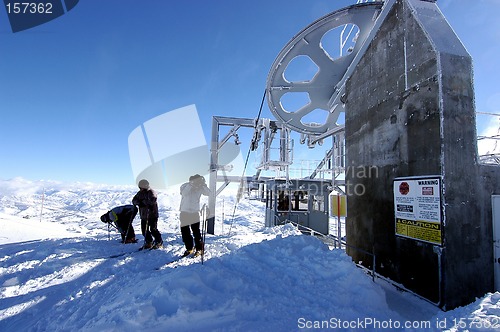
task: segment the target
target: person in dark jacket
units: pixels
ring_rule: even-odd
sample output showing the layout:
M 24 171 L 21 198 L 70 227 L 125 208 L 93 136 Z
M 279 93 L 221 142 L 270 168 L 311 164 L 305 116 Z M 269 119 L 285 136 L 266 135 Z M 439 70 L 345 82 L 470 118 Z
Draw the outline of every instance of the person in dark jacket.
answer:
M 137 241 L 135 238 L 135 232 L 132 224 L 134 219 L 137 214 L 138 210 L 135 206 L 131 205 L 124 205 L 113 208 L 101 216 L 101 221 L 105 223 L 114 223 L 118 231 L 121 233 L 122 243 L 136 243 Z
M 142 248 L 145 249 L 154 249 L 161 248 L 163 245 L 162 236 L 157 228 L 158 218 L 157 194 L 151 189 L 148 181 L 144 179 L 141 179 L 138 184 L 139 190 L 132 200 L 133 205 L 138 206 L 141 220 L 141 227 L 142 233 L 145 239 L 145 242 Z
M 201 254 L 203 250 L 203 244 L 200 229 L 200 199 L 201 195 L 209 196 L 210 191 L 203 176 L 197 174 L 190 177 L 188 182 L 181 185 L 180 189 L 181 199 L 179 220 L 180 218 L 182 239 L 186 249 L 184 256 L 190 255 L 196 248 L 195 256 Z

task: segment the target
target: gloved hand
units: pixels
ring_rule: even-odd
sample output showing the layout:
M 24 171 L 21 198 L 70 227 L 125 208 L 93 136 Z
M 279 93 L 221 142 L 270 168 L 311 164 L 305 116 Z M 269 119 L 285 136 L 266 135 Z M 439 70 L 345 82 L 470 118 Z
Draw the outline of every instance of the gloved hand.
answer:
M 204 177 L 199 177 L 197 178 L 192 180 L 192 185 L 197 188 L 200 188 L 206 185 L 206 181 Z

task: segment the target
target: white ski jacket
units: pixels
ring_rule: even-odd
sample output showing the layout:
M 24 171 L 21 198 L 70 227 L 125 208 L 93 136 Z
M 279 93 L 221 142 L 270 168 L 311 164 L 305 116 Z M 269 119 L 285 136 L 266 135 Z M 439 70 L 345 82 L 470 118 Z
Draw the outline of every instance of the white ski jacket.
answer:
M 210 195 L 210 189 L 204 184 L 203 186 L 195 187 L 192 183 L 188 182 L 181 185 L 180 190 L 181 197 L 180 210 L 182 212 L 187 212 L 192 213 L 199 212 L 200 208 L 200 198 L 202 194 L 206 196 Z

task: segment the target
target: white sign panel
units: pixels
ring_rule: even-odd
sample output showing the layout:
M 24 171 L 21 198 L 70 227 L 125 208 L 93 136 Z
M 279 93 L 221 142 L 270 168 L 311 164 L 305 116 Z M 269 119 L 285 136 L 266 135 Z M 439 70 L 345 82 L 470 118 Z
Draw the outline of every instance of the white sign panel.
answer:
M 441 179 L 438 175 L 419 178 L 398 178 L 394 180 L 393 188 L 394 196 L 395 225 L 396 235 L 434 244 L 442 245 L 441 196 Z

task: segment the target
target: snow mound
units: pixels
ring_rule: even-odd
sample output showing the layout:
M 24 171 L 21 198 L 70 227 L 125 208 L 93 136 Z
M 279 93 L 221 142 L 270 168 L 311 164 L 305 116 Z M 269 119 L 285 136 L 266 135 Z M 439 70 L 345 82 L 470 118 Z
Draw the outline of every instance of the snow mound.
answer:
M 126 204 L 135 192 L 134 188 L 110 188 L 86 185 L 59 186 L 45 191 L 43 221 L 30 215 L 25 211 L 35 211 L 40 199 L 40 189 L 18 190 L 24 180 L 16 179 L 0 196 L 0 227 L 2 231 L 0 245 L 0 331 L 283 331 L 336 329 L 377 331 L 382 329 L 414 331 L 423 329 L 437 331 L 478 330 L 473 327 L 497 328 L 500 312 L 500 293 L 489 294 L 468 306 L 445 313 L 426 302 L 397 290 L 381 281 L 374 281 L 341 250 L 333 250 L 315 237 L 304 235 L 291 225 L 267 228 L 263 224 L 264 214 L 262 202 L 246 200 L 233 210 L 233 197 L 224 197 L 225 203 L 218 202 L 218 212 L 224 207 L 225 220 L 217 216 L 216 235 L 206 235 L 206 255 L 202 265 L 199 257 L 178 259 L 184 250 L 179 230 L 178 209 L 179 198 L 176 192 L 159 192 L 160 210 L 159 228 L 164 239 L 164 249 L 138 251 L 141 243 L 124 245 L 119 242 L 120 236 L 113 229 L 110 234 L 98 217 L 115 204 Z

